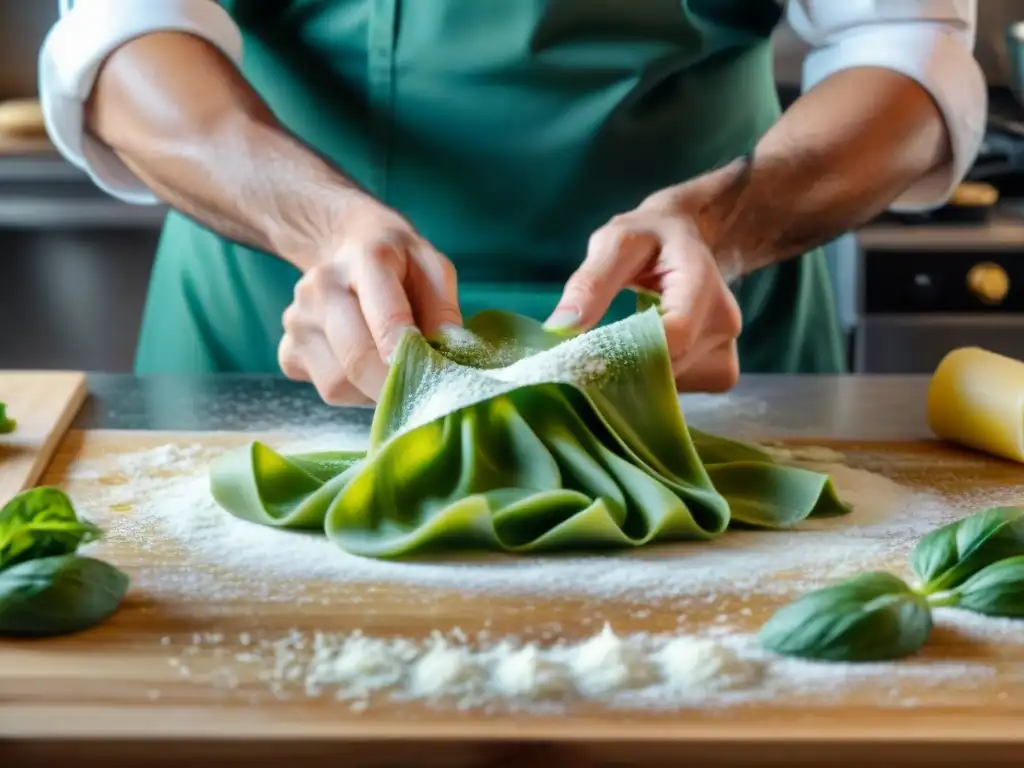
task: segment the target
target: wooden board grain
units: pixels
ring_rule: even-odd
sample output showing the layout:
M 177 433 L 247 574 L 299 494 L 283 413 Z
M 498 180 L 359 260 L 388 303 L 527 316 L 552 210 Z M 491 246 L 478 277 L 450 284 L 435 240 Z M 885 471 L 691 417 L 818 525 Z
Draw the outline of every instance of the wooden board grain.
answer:
M 53 739 L 116 742 L 141 738 L 196 742 L 233 741 L 236 747 L 273 740 L 304 745 L 347 743 L 346 757 L 372 762 L 385 754 L 402 765 L 402 744 L 446 741 L 455 753 L 427 746 L 418 763 L 447 754 L 446 764 L 495 764 L 488 744 L 529 741 L 575 750 L 559 758 L 603 764 L 650 754 L 652 764 L 685 756 L 704 760 L 774 755 L 779 764 L 816 764 L 890 746 L 896 751 L 874 752 L 894 765 L 899 744 L 933 745 L 932 751 L 910 748 L 905 757 L 946 764 L 1011 744 L 1016 755 L 1024 738 L 1024 621 L 1020 639 L 967 637 L 940 626 L 915 664 L 984 662 L 995 673 L 982 679 L 950 679 L 936 683 L 853 678 L 826 700 L 811 694 L 718 707 L 693 706 L 668 710 L 610 711 L 597 702 L 581 702 L 560 716 L 433 706 L 417 702 L 374 701 L 363 711 L 328 696 L 305 696 L 299 682 L 271 691 L 257 668 L 234 659 L 250 646 L 242 638 L 282 638 L 293 632 L 362 630 L 368 634 L 426 637 L 433 629 L 457 626 L 471 636 L 481 630 L 534 640 L 553 625 L 569 640 L 589 636 L 606 619 L 621 632 L 675 632 L 683 615 L 687 632 L 711 625 L 724 613 L 734 615 L 741 629 L 754 631 L 786 596 L 696 591 L 684 599 L 638 611 L 636 603 L 579 596 L 505 596 L 413 585 L 306 582 L 302 602 L 269 599 L 264 585 L 255 582 L 230 596 L 212 598 L 136 587 L 122 610 L 107 624 L 76 636 L 28 642 L 0 642 L 0 735 L 54 745 Z M 1024 486 L 1024 467 L 933 443 L 834 443 L 806 440 L 844 452 L 849 464 L 884 473 L 907 487 L 954 498 L 969 489 L 979 496 Z M 94 432 L 69 432 L 44 480 L 65 485 L 73 495 L 95 504 L 96 482 L 122 483 L 115 475 L 86 482 L 70 472 L 78 465 L 172 442 L 185 446 L 199 441 L 215 451 L 251 439 L 252 435 Z M 140 541 L 113 549 L 108 558 L 150 586 L 191 578 L 205 566 L 163 541 Z M 887 704 L 892 689 L 902 687 L 913 704 Z M 259 745 L 248 752 L 251 760 L 284 754 Z M 223 639 L 212 646 L 195 645 L 195 637 L 212 634 Z M 886 564 L 886 542 L 879 541 L 879 563 Z M 224 668 L 230 669 L 232 683 L 223 684 Z
M 83 372 L 46 371 L 30 372 L 0 371 L 0 402 L 7 404 L 7 416 L 18 423 L 14 432 L 0 436 L 0 506 L 21 490 L 35 485 L 48 465 L 62 438 L 87 397 L 86 376 Z

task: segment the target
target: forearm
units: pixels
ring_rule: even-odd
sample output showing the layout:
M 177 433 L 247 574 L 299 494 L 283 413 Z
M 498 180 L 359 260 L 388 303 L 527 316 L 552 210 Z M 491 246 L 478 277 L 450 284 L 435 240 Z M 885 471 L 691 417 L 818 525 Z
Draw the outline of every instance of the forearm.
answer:
M 837 73 L 800 98 L 764 136 L 751 155 L 693 182 L 706 188 L 705 203 L 698 217 L 703 232 L 730 278 L 800 254 L 862 224 L 886 209 L 906 188 L 949 159 L 951 150 L 942 114 L 927 92 L 911 79 L 885 68 L 854 68 Z
M 114 150 L 117 155 L 161 200 L 227 237 L 279 255 L 303 269 L 310 265 L 357 189 L 352 182 L 284 129 L 230 60 L 209 43 L 191 35 L 173 32 L 145 35 L 121 47 L 104 63 L 86 110 L 86 129 Z

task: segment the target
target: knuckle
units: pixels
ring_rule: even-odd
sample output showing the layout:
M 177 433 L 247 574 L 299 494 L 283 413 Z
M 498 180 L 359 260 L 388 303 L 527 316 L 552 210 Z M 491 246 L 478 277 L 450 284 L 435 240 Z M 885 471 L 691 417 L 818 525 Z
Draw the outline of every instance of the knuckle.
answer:
M 743 321 L 742 312 L 734 295 L 727 288 L 723 288 L 723 299 L 720 313 L 719 326 L 723 335 L 725 335 L 730 339 L 734 339 L 741 334 L 743 327 Z
M 314 269 L 304 275 L 296 283 L 293 290 L 293 298 L 294 304 L 304 304 L 309 302 L 314 299 L 317 291 L 317 273 Z
M 306 380 L 308 376 L 307 372 L 296 349 L 294 341 L 292 338 L 286 335 L 282 340 L 278 348 L 278 360 L 279 366 L 283 374 L 288 378 L 294 380 Z
M 350 388 L 349 380 L 344 374 L 337 372 L 323 378 L 319 381 L 315 382 L 315 386 L 322 400 L 329 404 L 333 404 L 344 402 L 347 398 Z
M 436 315 L 438 323 L 445 324 L 450 324 L 461 325 L 463 321 L 462 314 L 458 307 L 446 302 L 438 308 Z
M 404 259 L 404 249 L 395 236 L 390 236 L 372 241 L 366 246 L 365 253 L 367 257 L 375 261 L 379 264 L 392 267 L 400 265 Z
M 615 215 L 609 222 L 593 233 L 588 244 L 588 254 L 594 256 L 602 256 L 608 258 L 613 258 L 646 240 L 653 241 L 658 240 L 651 227 L 632 213 Z
M 588 270 L 581 270 L 574 274 L 567 283 L 566 293 L 577 298 L 589 298 L 598 294 L 602 280 L 599 276 Z
M 711 393 L 725 393 L 732 389 L 737 385 L 740 375 L 738 362 L 733 355 L 728 361 L 716 367 L 709 375 L 706 381 L 705 390 Z
M 296 302 L 288 306 L 284 311 L 282 315 L 282 325 L 286 333 L 293 332 L 300 326 L 303 313 L 300 307 Z
M 457 272 L 453 263 L 446 257 L 440 256 L 438 262 L 438 268 L 443 284 L 449 287 L 454 287 L 457 283 Z
M 345 347 L 341 352 L 338 357 L 341 368 L 340 374 L 346 381 L 353 376 L 357 377 L 363 373 L 367 366 L 371 364 L 378 353 L 376 345 L 368 340 L 354 343 Z
M 661 213 L 667 212 L 673 208 L 677 202 L 678 194 L 675 189 L 671 188 L 659 190 L 647 196 L 638 207 L 639 210 L 650 211 Z
M 693 371 L 693 379 L 692 384 L 703 391 L 711 393 L 724 393 L 734 388 L 738 383 L 740 376 L 740 368 L 736 341 L 731 341 L 709 354 L 708 358 Z
M 304 305 L 312 304 L 321 300 L 324 296 L 329 295 L 346 286 L 347 278 L 345 269 L 340 261 L 334 261 L 313 267 L 296 283 L 295 296 L 297 302 Z
M 617 216 L 604 225 L 593 232 L 588 241 L 588 253 L 592 253 L 601 251 L 612 248 L 620 237 L 624 226 L 619 221 L 619 217 Z

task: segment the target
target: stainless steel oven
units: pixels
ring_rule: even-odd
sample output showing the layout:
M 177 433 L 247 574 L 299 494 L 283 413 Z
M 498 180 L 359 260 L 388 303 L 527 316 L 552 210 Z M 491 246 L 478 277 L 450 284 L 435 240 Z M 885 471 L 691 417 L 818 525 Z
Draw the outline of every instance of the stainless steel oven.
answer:
M 1000 207 L 984 225 L 921 225 L 877 224 L 858 232 L 859 316 L 853 338 L 855 372 L 866 373 L 931 373 L 946 352 L 961 346 L 978 346 L 1024 360 L 1024 209 L 1011 204 Z

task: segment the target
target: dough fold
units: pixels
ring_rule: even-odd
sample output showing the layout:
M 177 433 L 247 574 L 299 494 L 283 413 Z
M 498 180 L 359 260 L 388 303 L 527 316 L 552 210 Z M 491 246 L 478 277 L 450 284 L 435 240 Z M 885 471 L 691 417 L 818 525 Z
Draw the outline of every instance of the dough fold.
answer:
M 418 334 L 408 333 L 400 344 L 372 422 L 368 451 L 281 455 L 259 440 L 223 455 L 211 469 L 211 489 L 218 504 L 233 515 L 260 524 L 291 529 L 320 529 L 343 550 L 367 557 L 390 558 L 435 551 L 474 549 L 525 552 L 634 547 L 654 542 L 715 538 L 733 524 L 767 528 L 791 527 L 809 516 L 847 513 L 827 475 L 778 464 L 757 447 L 687 428 L 676 392 L 658 308 L 649 308 L 623 320 L 568 339 L 527 318 L 493 310 L 471 317 L 463 332 L 431 344 Z

